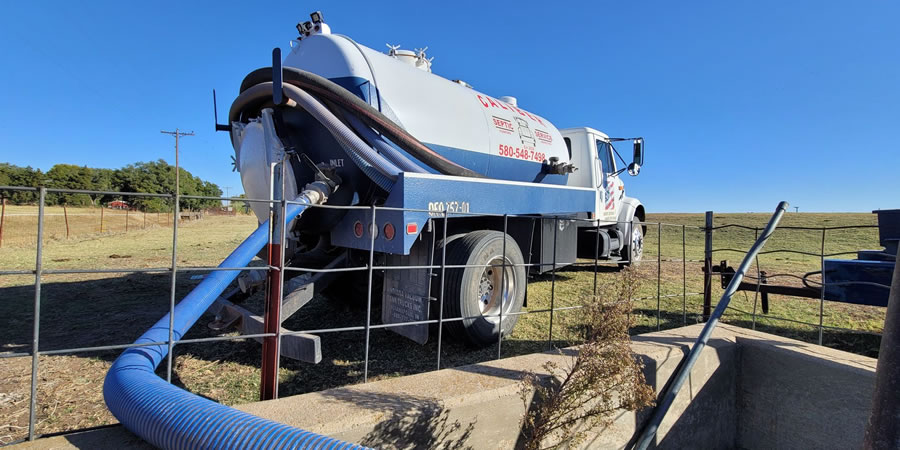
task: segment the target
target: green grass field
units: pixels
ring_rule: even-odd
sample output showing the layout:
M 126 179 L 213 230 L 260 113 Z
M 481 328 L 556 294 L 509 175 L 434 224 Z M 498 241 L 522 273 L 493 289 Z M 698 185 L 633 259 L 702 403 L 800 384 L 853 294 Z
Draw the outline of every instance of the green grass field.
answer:
M 130 343 L 168 310 L 170 274 L 46 274 L 43 279 L 40 344 L 42 350 Z M 699 322 L 702 296 L 681 294 L 701 292 L 703 247 L 702 214 L 655 214 L 648 221 L 666 223 L 658 230 L 655 224 L 648 225 L 644 261 L 636 268 L 641 281 L 634 313 L 638 321 L 635 334 Z M 40 356 L 38 433 L 70 430 L 115 422 L 103 404 L 101 388 L 105 371 L 120 351 Z M 173 381 L 196 393 L 229 405 L 258 400 L 261 346 L 252 340 L 177 345 Z M 149 227 L 124 234 L 91 236 L 78 239 L 51 239 L 44 248 L 43 268 L 139 268 L 166 267 L 171 263 L 172 228 Z M 364 332 L 321 334 L 323 360 L 318 366 L 282 359 L 280 392 L 284 397 L 363 381 Z M 257 225 L 253 216 L 212 217 L 180 226 L 178 261 L 181 266 L 208 266 L 217 264 Z M 437 366 L 436 332 L 423 347 L 386 330 L 371 330 L 369 380 L 434 370 Z M 860 331 L 825 330 L 824 345 L 872 356 L 877 355 L 878 337 L 867 333 L 881 332 L 885 309 L 825 302 L 823 325 Z M 0 333 L 1 352 L 26 352 L 31 346 L 34 276 L 0 276 L 0 313 L 5 318 Z M 556 307 L 581 304 L 593 294 L 595 271 L 590 260 L 533 279 L 529 286 L 528 311 Z M 6 442 L 22 437 L 27 431 L 31 358 L 0 358 L 0 427 L 0 438 Z M 772 297 L 770 315 L 757 317 L 756 329 L 817 343 L 818 326 L 820 318 L 818 300 Z M 318 297 L 285 322 L 286 329 L 303 330 L 365 324 L 365 308 Z M 501 353 L 504 357 L 548 349 L 550 313 L 522 315 L 512 335 L 503 341 Z M 827 214 L 786 213 L 782 226 L 823 227 L 876 224 L 873 214 Z M 827 231 L 825 253 L 836 253 L 878 247 L 876 228 Z M 789 253 L 769 253 L 759 257 L 760 268 L 770 274 L 787 273 L 798 275 L 819 269 L 819 258 Z M 778 230 L 765 250 L 789 249 L 818 253 L 822 245 L 821 230 Z M 448 340 L 441 343 L 441 367 L 450 367 L 497 358 L 497 347 L 474 350 Z M 0 247 L 0 264 L 3 270 L 31 270 L 36 257 L 33 245 Z M 578 319 L 577 309 L 554 313 L 552 340 L 556 346 L 575 342 Z M 747 250 L 754 240 L 754 231 L 727 227 L 714 233 L 714 248 Z M 738 292 L 723 322 L 751 327 L 754 303 L 753 293 Z M 715 223 L 763 227 L 769 214 L 716 214 Z M 179 272 L 176 297 L 182 298 L 198 282 L 197 273 Z M 595 272 L 599 285 L 614 284 L 621 275 L 613 266 L 603 265 Z M 213 336 L 204 317 L 188 334 L 187 338 Z M 714 261 L 725 259 L 736 268 L 743 254 L 723 250 L 715 254 Z M 247 308 L 259 311 L 263 305 L 261 294 L 248 300 Z M 718 280 L 714 280 L 714 303 L 722 293 Z M 798 285 L 792 277 L 771 282 Z M 371 321 L 379 324 L 380 312 L 377 304 Z M 657 291 L 661 313 L 657 315 Z

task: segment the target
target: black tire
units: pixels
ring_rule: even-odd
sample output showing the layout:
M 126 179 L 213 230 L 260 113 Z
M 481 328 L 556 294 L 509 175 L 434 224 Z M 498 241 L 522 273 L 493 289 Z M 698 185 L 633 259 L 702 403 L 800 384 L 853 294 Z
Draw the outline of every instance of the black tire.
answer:
M 448 238 L 446 248 L 446 265 L 490 265 L 502 270 L 504 243 L 506 248 L 506 272 L 489 267 L 475 267 L 446 269 L 446 283 L 444 287 L 444 319 L 466 317 L 471 318 L 444 324 L 445 330 L 460 341 L 479 347 L 488 345 L 497 341 L 500 329 L 500 306 L 503 305 L 502 332 L 504 336 L 510 334 L 518 319 L 518 315 L 506 316 L 521 311 L 525 295 L 526 273 L 523 256 L 515 240 L 499 231 L 482 230 Z M 436 262 L 440 263 L 442 249 L 440 246 L 435 253 Z M 496 285 L 506 282 L 506 289 L 496 289 Z M 504 290 L 509 293 L 504 302 L 501 294 Z M 439 283 L 432 291 L 440 293 Z
M 630 225 L 626 231 L 631 233 L 631 236 L 626 236 L 626 243 L 619 255 L 624 260 L 628 261 L 619 265 L 623 267 L 630 266 L 637 262 L 641 261 L 643 253 L 644 230 L 639 218 L 634 217 Z

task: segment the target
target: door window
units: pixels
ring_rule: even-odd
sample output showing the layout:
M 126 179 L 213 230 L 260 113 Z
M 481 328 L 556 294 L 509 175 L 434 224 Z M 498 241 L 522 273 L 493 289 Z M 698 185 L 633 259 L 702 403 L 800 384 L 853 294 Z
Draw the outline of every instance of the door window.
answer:
M 602 165 L 602 169 L 604 174 L 611 173 L 615 172 L 615 164 L 614 160 L 609 143 L 597 139 L 596 144 L 598 152 L 598 156 Z

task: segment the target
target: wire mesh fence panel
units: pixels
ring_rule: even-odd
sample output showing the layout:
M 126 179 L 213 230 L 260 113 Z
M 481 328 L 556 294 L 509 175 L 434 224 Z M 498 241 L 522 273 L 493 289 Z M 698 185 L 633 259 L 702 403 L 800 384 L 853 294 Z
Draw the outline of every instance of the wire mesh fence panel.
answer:
M 768 313 L 762 313 L 760 305 L 762 295 L 748 290 L 739 291 L 734 297 L 728 311 L 723 318 L 725 322 L 870 356 L 876 356 L 886 308 L 826 300 L 821 289 L 821 272 L 826 258 L 855 259 L 858 250 L 880 248 L 876 217 L 871 214 L 786 214 L 780 226 L 758 258 L 759 270 L 767 283 L 796 288 L 811 287 L 820 293 L 808 298 L 771 293 L 767 295 Z M 751 221 L 744 220 L 738 227 L 734 224 L 716 224 L 714 235 L 714 261 L 738 261 L 759 228 Z M 716 276 L 713 282 L 713 299 L 722 292 L 720 278 Z M 744 282 L 756 283 L 760 276 L 752 272 Z M 734 221 L 736 215 L 716 215 L 717 219 L 729 219 Z
M 47 206 L 44 211 L 39 325 L 34 317 L 37 219 L 24 205 L 19 211 L 7 204 L 0 261 L 0 306 L 5 326 L 0 328 L 0 379 L 5 380 L 0 415 L 9 426 L 5 443 L 31 436 L 115 422 L 103 404 L 99 382 L 116 356 L 193 288 L 258 225 L 255 215 L 204 215 L 202 219 L 181 221 L 174 235 L 175 214 L 102 209 Z M 499 264 L 473 265 L 445 255 L 440 241 L 450 238 L 442 221 L 459 219 L 466 214 L 446 214 L 432 219 L 422 239 L 432 251 L 406 266 L 369 249 L 354 251 L 354 258 L 334 267 L 285 267 L 285 287 L 298 277 L 334 271 L 340 288 L 317 293 L 297 313 L 282 317 L 281 343 L 303 334 L 318 338 L 323 361 L 317 364 L 281 357 L 278 371 L 282 396 L 490 360 L 579 343 L 584 330 L 581 309 L 586 303 L 613 299 L 624 275 L 620 262 L 585 257 L 570 261 L 523 259 L 519 265 L 509 261 L 509 244 L 498 246 Z M 634 291 L 635 333 L 673 328 L 701 321 L 705 235 L 702 214 L 651 215 L 644 224 L 644 258 L 629 269 L 638 282 Z M 230 405 L 259 399 L 261 345 L 217 323 L 220 318 L 208 313 L 173 346 L 171 373 L 163 361 L 161 373 L 191 390 Z M 875 352 L 884 309 L 827 303 L 822 314 L 819 301 L 771 295 L 770 314 L 754 313 L 754 292 L 739 292 L 725 318 L 727 322 L 802 339 L 815 341 L 821 329 L 824 344 L 865 354 Z M 504 322 L 516 325 L 492 345 L 475 347 L 444 330 L 485 315 L 445 314 L 445 278 L 471 268 L 480 274 L 499 269 L 502 276 L 493 282 L 506 284 L 507 264 L 527 274 L 527 302 L 520 311 L 488 313 L 502 330 Z M 871 216 L 820 215 L 792 223 L 789 215 L 760 259 L 760 268 L 773 276 L 784 272 L 813 271 L 821 262 L 821 241 L 808 242 L 828 219 L 831 226 L 862 224 L 860 228 L 829 229 L 824 253 L 842 253 L 868 246 L 878 247 Z M 397 319 L 384 312 L 385 279 L 394 271 L 425 274 L 422 296 L 428 298 L 429 312 L 420 318 Z M 752 242 L 764 215 L 716 215 L 714 264 L 723 259 L 738 261 Z M 260 316 L 265 306 L 265 289 L 257 289 L 234 301 L 240 308 Z M 505 234 L 513 217 L 498 213 L 484 216 L 500 234 Z M 418 345 L 396 331 L 401 328 L 425 330 L 426 342 Z M 32 333 L 38 327 L 40 357 L 33 359 Z M 30 408 L 33 367 L 37 367 L 34 410 Z M 376 219 L 389 208 L 366 208 Z M 722 292 L 717 278 L 711 293 L 714 299 Z M 555 231 L 565 218 L 549 218 Z M 266 262 L 257 259 L 252 266 L 266 270 Z M 788 282 L 800 285 L 802 273 Z

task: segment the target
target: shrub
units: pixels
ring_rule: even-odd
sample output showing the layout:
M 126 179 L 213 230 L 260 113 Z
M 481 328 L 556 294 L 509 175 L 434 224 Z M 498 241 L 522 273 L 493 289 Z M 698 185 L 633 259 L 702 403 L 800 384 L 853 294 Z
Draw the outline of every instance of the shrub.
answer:
M 631 312 L 633 299 L 638 283 L 636 272 L 626 268 L 617 281 L 600 287 L 598 295 L 586 298 L 582 314 L 581 331 L 584 343 L 577 347 L 577 355 L 566 368 L 550 362 L 542 367 L 549 375 L 526 374 L 520 386 L 520 394 L 527 407 L 522 430 L 526 449 L 576 447 L 584 439 L 587 432 L 607 426 L 612 422 L 614 413 L 619 410 L 637 410 L 654 404 L 654 391 L 645 381 L 642 363 L 631 349 L 629 330 L 633 323 Z M 533 392 L 534 396 L 529 406 L 529 396 Z

